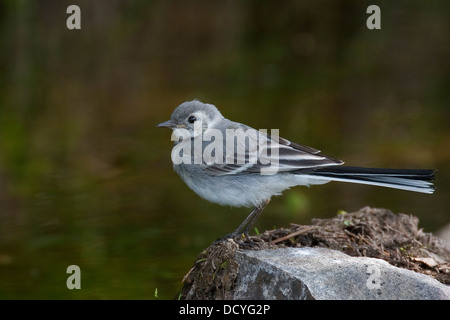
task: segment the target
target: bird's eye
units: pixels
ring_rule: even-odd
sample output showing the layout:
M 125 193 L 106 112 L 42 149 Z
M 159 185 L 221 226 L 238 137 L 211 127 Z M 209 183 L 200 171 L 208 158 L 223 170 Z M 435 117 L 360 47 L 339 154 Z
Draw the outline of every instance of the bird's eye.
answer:
M 192 124 L 193 123 L 198 119 L 194 116 L 190 116 L 188 119 L 188 122 Z

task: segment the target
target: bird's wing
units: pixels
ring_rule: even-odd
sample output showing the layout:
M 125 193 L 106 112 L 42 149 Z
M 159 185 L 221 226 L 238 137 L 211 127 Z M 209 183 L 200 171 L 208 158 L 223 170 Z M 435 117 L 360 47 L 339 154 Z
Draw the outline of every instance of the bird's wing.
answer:
M 300 145 L 283 138 L 269 135 L 246 126 L 242 128 L 245 136 L 237 135 L 227 153 L 226 146 L 223 150 L 223 157 L 224 161 L 221 163 L 211 163 L 208 165 L 204 165 L 204 169 L 211 175 L 227 175 L 255 173 L 269 172 L 274 169 L 273 173 L 294 171 L 304 169 L 335 165 L 341 165 L 343 162 L 321 154 L 320 151 L 310 147 Z M 228 142 L 224 139 L 226 145 Z

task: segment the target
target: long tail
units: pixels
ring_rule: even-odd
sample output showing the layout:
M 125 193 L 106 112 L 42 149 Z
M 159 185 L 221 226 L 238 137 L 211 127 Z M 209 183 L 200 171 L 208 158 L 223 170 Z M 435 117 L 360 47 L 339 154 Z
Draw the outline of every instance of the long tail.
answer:
M 339 166 L 331 166 L 327 167 L 319 168 L 313 170 L 311 174 L 315 177 L 322 177 L 332 181 L 338 181 L 372 185 L 412 191 L 431 194 L 434 193 L 435 189 L 433 182 L 435 178 L 435 170 L 405 169 L 362 168 L 362 167 Z

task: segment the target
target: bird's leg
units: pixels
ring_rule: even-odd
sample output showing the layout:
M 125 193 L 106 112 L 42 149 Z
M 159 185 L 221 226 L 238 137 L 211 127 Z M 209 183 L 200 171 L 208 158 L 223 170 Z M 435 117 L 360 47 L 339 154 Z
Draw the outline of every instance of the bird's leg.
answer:
M 266 200 L 258 207 L 258 208 L 257 212 L 254 213 L 252 218 L 250 222 L 244 230 L 244 233 L 248 239 L 248 233 L 255 224 L 258 218 L 262 212 L 268 204 L 270 200 L 270 199 Z
M 235 231 L 225 236 L 224 238 L 233 238 L 235 237 L 244 235 L 246 239 L 252 242 L 248 234 L 249 231 L 254 225 L 261 213 L 267 205 L 269 203 L 270 199 L 264 201 L 261 205 L 255 207 Z

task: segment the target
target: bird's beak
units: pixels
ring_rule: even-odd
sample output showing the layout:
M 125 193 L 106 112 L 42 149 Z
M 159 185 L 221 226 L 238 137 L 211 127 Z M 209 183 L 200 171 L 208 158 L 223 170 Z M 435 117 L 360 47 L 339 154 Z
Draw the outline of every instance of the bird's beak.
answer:
M 169 120 L 158 124 L 157 127 L 161 127 L 174 128 L 176 127 L 176 123 L 175 125 L 171 120 Z

